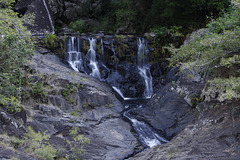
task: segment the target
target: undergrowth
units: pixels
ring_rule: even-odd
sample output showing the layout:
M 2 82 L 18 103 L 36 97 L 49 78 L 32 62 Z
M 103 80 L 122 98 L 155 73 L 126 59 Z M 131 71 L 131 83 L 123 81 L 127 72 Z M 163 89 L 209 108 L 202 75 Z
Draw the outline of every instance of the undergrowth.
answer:
M 197 35 L 191 42 L 181 46 L 182 47 L 177 48 L 172 45 L 164 48 L 170 52 L 171 56 L 168 60 L 171 67 L 176 66 L 182 66 L 182 69 L 187 66 L 189 68 L 197 70 L 201 72 L 213 71 L 220 66 L 223 67 L 229 68 L 234 65 L 239 67 L 240 61 L 240 55 L 239 57 L 240 49 L 240 8 L 232 4 L 231 8 L 223 14 L 223 16 L 211 21 L 207 26 L 208 28 L 201 35 Z M 236 99 L 240 99 L 240 77 L 229 76 L 228 78 L 215 77 L 211 77 L 207 84 L 212 87 L 208 87 L 209 90 L 205 92 L 213 91 L 218 93 L 218 100 L 220 101 Z M 240 70 L 236 70 L 237 73 Z

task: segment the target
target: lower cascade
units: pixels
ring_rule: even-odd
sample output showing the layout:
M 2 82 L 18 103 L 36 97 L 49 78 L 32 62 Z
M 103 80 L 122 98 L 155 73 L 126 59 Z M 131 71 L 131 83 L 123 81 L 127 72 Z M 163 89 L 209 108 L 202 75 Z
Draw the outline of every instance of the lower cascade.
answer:
M 147 148 L 151 148 L 157 145 L 164 144 L 162 143 L 167 143 L 168 141 L 157 133 L 154 129 L 147 124 L 141 121 L 139 121 L 130 114 L 131 109 L 132 110 L 131 106 L 132 107 L 136 105 L 129 104 L 124 108 L 127 108 L 127 111 L 124 112 L 123 116 L 127 118 L 131 123 L 134 129 L 138 135 L 138 138 L 142 145 Z M 142 107 L 141 105 L 137 105 L 137 107 Z
M 132 64 L 130 68 L 123 64 L 118 66 L 117 61 L 117 54 L 115 50 L 112 41 L 110 47 L 113 57 L 113 61 L 112 66 L 110 69 L 102 62 L 104 58 L 104 43 L 101 38 L 100 43 L 101 54 L 98 54 L 97 49 L 97 39 L 92 38 L 88 38 L 89 48 L 83 61 L 83 56 L 80 50 L 81 46 L 80 42 L 80 38 L 76 37 L 69 37 L 66 42 L 67 49 L 66 50 L 66 60 L 71 68 L 76 71 L 85 73 L 102 81 L 108 82 L 119 96 L 125 101 L 125 111 L 123 115 L 131 124 L 138 136 L 138 138 L 142 145 L 146 148 L 150 148 L 154 146 L 169 142 L 155 130 L 150 126 L 142 121 L 138 120 L 131 115 L 131 111 L 135 108 L 139 108 L 143 105 L 139 104 L 135 105 L 140 101 L 150 99 L 153 93 L 152 78 L 150 71 L 149 55 L 149 51 L 147 46 L 147 42 L 142 38 L 137 38 L 137 46 L 138 50 L 136 55 L 137 59 L 136 58 L 137 65 Z M 130 70 L 126 70 L 127 74 L 131 73 L 134 69 L 137 80 L 141 82 L 143 87 L 140 88 L 136 87 L 136 90 L 142 92 L 140 97 L 134 96 L 128 97 L 123 94 L 129 91 L 122 92 L 121 87 L 123 87 L 119 81 L 125 78 L 120 73 L 123 66 Z M 104 73 L 109 76 L 103 76 L 102 73 Z M 130 87 L 133 84 L 129 84 Z M 128 102 L 131 101 L 131 103 Z

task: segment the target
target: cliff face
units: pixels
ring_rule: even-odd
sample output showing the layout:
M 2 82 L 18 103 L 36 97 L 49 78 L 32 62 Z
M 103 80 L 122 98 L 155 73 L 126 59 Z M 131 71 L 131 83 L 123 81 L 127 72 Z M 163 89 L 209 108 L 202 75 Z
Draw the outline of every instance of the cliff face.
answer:
M 26 126 L 31 126 L 37 132 L 45 133 L 50 136 L 49 143 L 57 148 L 63 148 L 63 155 L 72 154 L 72 148 L 68 149 L 69 146 L 67 142 L 72 140 L 70 132 L 71 128 L 78 127 L 81 134 L 90 139 L 91 143 L 85 147 L 86 150 L 84 159 L 122 159 L 135 152 L 140 144 L 130 131 L 131 129 L 130 125 L 122 120 L 120 113 L 123 109 L 122 105 L 116 98 L 113 92 L 108 86 L 93 78 L 87 75 L 73 71 L 66 66 L 54 55 L 43 55 L 36 53 L 31 62 L 27 65 L 32 73 L 29 77 L 32 83 L 44 83 L 44 94 L 38 94 L 34 96 L 26 97 L 23 102 L 24 107 L 20 113 L 10 115 L 1 109 L 0 120 L 1 124 L 0 129 L 1 133 L 6 132 L 8 135 L 20 137 L 24 136 L 27 130 Z M 15 157 L 19 159 L 29 158 L 30 155 L 19 153 L 12 146 L 6 137 L 1 147 L 0 158 L 11 158 Z M 25 148 L 21 144 L 18 149 Z M 8 155 L 4 153 L 12 153 Z M 41 93 L 39 88 L 39 93 Z

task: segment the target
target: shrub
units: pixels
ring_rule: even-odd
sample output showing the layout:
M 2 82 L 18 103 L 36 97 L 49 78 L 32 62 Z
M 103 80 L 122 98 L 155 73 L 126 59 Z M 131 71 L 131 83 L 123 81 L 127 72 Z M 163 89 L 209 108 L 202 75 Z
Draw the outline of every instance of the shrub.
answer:
M 73 100 L 69 99 L 69 97 L 68 96 L 73 93 L 77 91 L 79 86 L 79 84 L 66 84 L 65 88 L 62 92 L 63 97 L 71 104 L 75 103 L 74 102 Z
M 56 155 L 57 150 L 47 141 L 49 141 L 49 137 L 48 135 L 44 133 L 36 132 L 30 127 L 28 127 L 28 130 L 24 138 L 23 139 L 22 145 L 26 148 L 27 152 L 29 152 L 37 155 L 44 159 L 49 160 L 53 160 Z
M 37 82 L 37 83 L 33 85 L 32 90 L 33 94 L 35 98 L 41 98 L 39 99 L 44 98 L 48 95 L 48 91 L 47 93 L 45 86 L 44 88 L 44 83 L 42 82 Z
M 68 155 L 67 158 L 70 159 L 83 159 L 84 154 L 86 150 L 84 149 L 85 145 L 90 144 L 90 140 L 88 138 L 81 134 L 78 133 L 80 132 L 79 128 L 73 127 L 70 131 L 69 135 L 72 137 L 72 141 L 70 141 L 68 140 L 67 142 L 71 151 L 71 155 Z
M 10 98 L 5 98 L 1 97 L 3 98 L 0 97 L 0 104 L 2 104 L 5 108 L 6 106 L 7 111 L 11 113 L 17 112 L 21 112 L 21 110 L 23 107 L 24 106 L 20 104 L 22 103 L 15 97 L 11 96 Z
M 76 31 L 80 31 L 78 32 L 82 33 L 87 31 L 87 27 L 86 23 L 82 20 L 76 20 L 75 22 L 71 22 L 69 25 L 69 27 L 75 30 Z
M 53 34 L 47 34 L 44 40 L 44 42 L 47 47 L 47 48 L 52 49 L 58 47 L 58 42 L 57 35 Z
M 16 1 L 12 0 L 2 0 L 0 6 L 0 79 L 1 83 L 0 84 L 0 95 L 1 97 L 13 99 L 12 97 L 14 97 L 20 101 L 20 97 L 22 89 L 22 85 L 24 80 L 22 67 L 24 66 L 26 60 L 31 58 L 33 54 L 33 50 L 34 44 L 30 37 L 30 32 L 28 32 L 26 27 L 25 27 L 24 23 L 31 24 L 33 23 L 33 15 L 26 15 L 20 19 L 17 13 L 12 10 L 12 5 Z
M 240 50 L 240 10 L 237 6 L 232 6 L 232 8 L 222 16 L 210 22 L 207 26 L 209 27 L 209 31 L 205 32 L 206 33 L 196 38 L 191 42 L 182 46 L 179 48 L 175 48 L 172 44 L 167 48 L 172 56 L 168 59 L 171 66 L 182 65 L 182 69 L 186 67 L 198 70 L 200 72 L 207 72 L 219 67 L 219 66 L 223 66 L 229 68 L 233 65 L 240 65 L 240 59 L 239 55 L 237 55 Z M 211 92 L 217 93 L 215 98 L 216 98 L 220 101 L 236 99 L 240 99 L 240 81 L 239 77 L 220 78 L 212 77 L 211 76 L 212 80 L 207 81 L 208 86 L 205 91 L 205 95 Z M 228 53 L 232 53 L 230 58 Z

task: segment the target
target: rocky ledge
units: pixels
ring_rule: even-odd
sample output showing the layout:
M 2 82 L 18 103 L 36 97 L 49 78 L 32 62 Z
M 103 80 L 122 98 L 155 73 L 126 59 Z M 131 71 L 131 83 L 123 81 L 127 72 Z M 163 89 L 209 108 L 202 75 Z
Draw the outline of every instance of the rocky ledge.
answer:
M 24 112 L 17 117 L 6 113 L 5 111 L 1 111 L 0 118 L 1 125 L 0 130 L 2 133 L 7 132 L 8 136 L 10 135 L 19 137 L 23 136 L 26 131 L 26 126 L 30 125 L 35 131 L 46 132 L 50 135 L 50 143 L 57 148 L 66 148 L 67 140 L 71 139 L 68 131 L 73 127 L 79 127 L 81 134 L 90 139 L 91 143 L 85 146 L 86 151 L 84 159 L 103 159 L 107 160 L 118 159 L 122 159 L 134 153 L 138 148 L 141 149 L 140 144 L 130 131 L 131 129 L 130 125 L 121 119 L 120 113 L 123 109 L 122 104 L 118 101 L 110 87 L 103 83 L 87 75 L 73 71 L 66 66 L 54 55 L 49 54 L 43 55 L 36 53 L 31 62 L 29 62 L 27 66 L 32 72 L 29 78 L 33 84 L 42 83 L 47 94 L 40 94 L 36 97 L 29 97 L 24 99 Z M 16 157 L 19 159 L 23 159 L 27 157 L 27 154 L 21 154 L 13 148 L 2 145 L 1 146 L 0 158 L 7 158 Z M 5 152 L 14 153 L 6 156 Z M 22 121 L 15 121 L 16 118 L 20 119 Z M 20 148 L 16 150 L 22 150 Z

